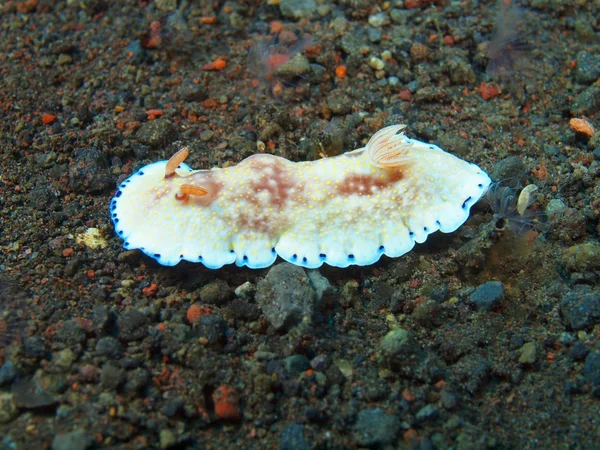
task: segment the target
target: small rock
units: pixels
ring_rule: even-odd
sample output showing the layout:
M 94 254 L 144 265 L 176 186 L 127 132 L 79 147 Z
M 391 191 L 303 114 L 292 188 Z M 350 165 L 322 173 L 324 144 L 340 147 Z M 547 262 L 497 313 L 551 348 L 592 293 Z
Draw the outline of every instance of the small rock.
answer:
M 331 359 L 326 355 L 318 355 L 312 359 L 310 363 L 311 367 L 316 371 L 323 372 L 329 367 L 331 363 Z
M 137 137 L 140 142 L 154 148 L 164 146 L 169 143 L 174 139 L 175 132 L 175 128 L 170 120 L 164 117 L 161 118 L 145 122 L 141 125 L 137 133 Z
M 369 64 L 372 69 L 377 70 L 382 70 L 384 69 L 385 65 L 384 61 L 377 57 L 373 56 L 369 59 Z
M 88 148 L 81 151 L 76 157 L 74 162 L 69 168 L 69 186 L 77 193 L 86 193 L 86 194 L 104 191 L 113 186 L 113 180 L 109 170 L 108 158 L 101 150 L 94 148 Z
M 215 407 L 215 412 L 219 418 L 227 421 L 236 422 L 240 420 L 242 416 L 239 405 L 240 399 L 238 392 L 230 386 L 224 385 L 220 385 L 214 392 L 212 396 Z
M 13 397 L 14 397 L 12 393 L 4 392 L 0 392 L 0 424 L 4 424 L 10 422 L 19 415 L 18 409 Z
M 59 66 L 66 65 L 70 64 L 72 62 L 72 58 L 71 56 L 67 54 L 62 53 L 58 56 L 57 63 Z
M 199 294 L 200 298 L 203 303 L 215 305 L 219 306 L 224 304 L 231 298 L 233 294 L 230 288 L 226 282 L 222 280 L 218 279 L 208 284 L 201 289 Z
M 493 310 L 499 308 L 505 295 L 503 284 L 499 281 L 489 281 L 481 285 L 470 295 L 469 300 L 478 310 L 487 311 Z
M 578 53 L 576 58 L 577 66 L 575 75 L 578 82 L 584 84 L 590 84 L 600 78 L 600 55 L 585 50 Z
M 518 350 L 520 354 L 519 361 L 518 359 L 519 364 L 526 365 L 531 365 L 535 363 L 537 357 L 536 353 L 537 353 L 535 344 L 532 342 L 527 342 Z
M 394 442 L 400 430 L 400 421 L 397 416 L 385 414 L 383 410 L 379 408 L 360 411 L 358 415 L 357 420 L 354 426 L 354 435 L 359 445 L 369 447 L 383 447 Z
M 287 357 L 284 361 L 287 372 L 294 376 L 309 369 L 310 367 L 310 361 L 306 356 L 302 355 L 294 355 Z
M 600 86 L 596 86 L 592 85 L 576 96 L 571 104 L 570 113 L 573 116 L 579 116 L 583 115 L 590 116 L 600 110 Z
M 506 180 L 508 186 L 513 187 L 521 178 L 523 173 L 528 172 L 521 159 L 516 156 L 509 156 L 496 163 L 493 168 L 492 173 L 489 175 L 495 180 Z
M 426 421 L 434 418 L 438 416 L 439 412 L 435 406 L 431 404 L 427 404 L 417 412 L 415 416 L 417 420 L 422 421 Z
M 409 332 L 406 330 L 398 327 L 388 332 L 384 337 L 379 345 L 379 349 L 382 354 L 387 357 L 394 357 L 400 355 L 409 348 L 411 340 Z
M 352 110 L 353 105 L 353 101 L 348 94 L 340 89 L 333 89 L 327 96 L 326 101 L 327 105 L 331 110 L 334 115 L 344 115 L 349 114 Z
M 147 316 L 141 312 L 136 310 L 131 310 L 123 313 L 118 317 L 117 322 L 119 333 L 119 338 L 127 342 L 141 339 L 147 335 L 149 320 Z
M 593 242 L 587 242 L 574 245 L 568 248 L 561 259 L 564 267 L 570 271 L 578 271 L 576 272 L 593 270 L 600 267 L 600 245 Z
M 107 336 L 98 340 L 96 344 L 95 351 L 98 356 L 105 356 L 111 359 L 119 359 L 123 353 L 123 349 L 120 343 L 116 339 L 111 336 Z
M 257 284 L 256 301 L 260 306 L 263 312 L 275 329 L 279 331 L 285 331 L 305 320 L 310 321 L 312 316 L 316 295 L 304 270 L 297 266 L 287 263 L 282 263 L 272 267 L 265 278 Z
M 71 348 L 66 348 L 54 354 L 51 364 L 52 369 L 58 372 L 67 372 L 70 368 L 76 358 L 74 353 Z
M 446 390 L 442 390 L 440 394 L 440 402 L 443 408 L 449 411 L 449 410 L 453 410 L 458 404 L 458 400 L 455 394 Z
M 591 384 L 594 390 L 600 389 L 600 351 L 596 351 L 588 354 L 585 360 L 584 366 L 582 372 L 587 381 Z
M 567 326 L 576 331 L 590 328 L 600 322 L 600 294 L 596 292 L 588 293 L 578 293 L 572 292 L 563 297 L 560 303 L 560 310 L 563 322 Z
M 255 286 L 247 280 L 246 282 L 236 288 L 234 292 L 236 296 L 243 300 L 251 300 L 253 297 L 256 290 Z
M 14 396 L 15 403 L 19 407 L 27 409 L 42 409 L 54 406 L 57 402 L 53 395 L 50 394 L 44 390 L 35 382 L 31 379 L 27 379 L 16 382 L 12 387 L 11 391 Z
M 368 18 L 368 23 L 373 27 L 379 28 L 383 26 L 386 22 L 389 22 L 389 20 L 384 12 L 380 12 L 380 13 L 370 15 Z
M 17 375 L 17 369 L 14 364 L 10 361 L 6 361 L 0 368 L 0 386 L 6 385 L 11 383 L 15 379 Z
M 79 428 L 67 433 L 55 435 L 52 445 L 52 450 L 84 450 L 88 448 L 92 445 L 93 441 L 92 437 L 87 430 Z
M 193 322 L 193 331 L 195 335 L 201 338 L 204 338 L 208 344 L 215 344 L 224 341 L 227 328 L 227 324 L 221 316 L 215 314 L 211 314 L 200 317 L 200 318 Z
M 176 436 L 171 430 L 167 429 L 164 429 L 160 431 L 159 436 L 160 445 L 161 449 L 168 449 L 176 445 L 177 444 L 177 440 Z
M 280 12 L 284 17 L 297 20 L 304 18 L 310 18 L 314 16 L 317 10 L 317 5 L 315 0 L 280 0 L 279 3 Z
M 451 57 L 445 64 L 444 68 L 446 72 L 450 77 L 451 81 L 455 84 L 470 84 L 475 83 L 477 77 L 471 66 L 467 60 L 463 58 L 457 57 Z
M 309 450 L 310 446 L 306 440 L 304 433 L 304 427 L 299 424 L 292 424 L 285 427 L 280 436 L 280 450 Z
M 126 373 L 126 377 L 127 379 L 124 388 L 125 392 L 131 394 L 135 394 L 140 392 L 147 386 L 151 379 L 149 374 L 147 370 L 143 368 L 137 368 L 133 370 Z
M 273 75 L 276 77 L 291 79 L 309 74 L 311 70 L 310 65 L 308 60 L 305 56 L 300 53 L 298 53 L 287 61 L 282 64 L 278 65 L 273 71 Z
M 125 378 L 125 370 L 121 368 L 108 363 L 103 366 L 102 369 L 100 379 L 100 383 L 103 388 L 111 390 L 114 390 L 124 382 Z
M 328 295 L 332 293 L 332 288 L 327 278 L 322 275 L 318 270 L 307 270 L 306 273 L 310 281 L 311 285 L 315 292 L 317 301 L 320 301 L 324 295 Z

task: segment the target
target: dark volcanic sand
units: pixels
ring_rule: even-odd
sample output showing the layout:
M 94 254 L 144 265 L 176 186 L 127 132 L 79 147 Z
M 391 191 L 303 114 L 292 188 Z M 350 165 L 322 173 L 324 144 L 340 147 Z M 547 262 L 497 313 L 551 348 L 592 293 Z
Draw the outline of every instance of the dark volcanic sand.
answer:
M 170 448 L 227 449 L 456 448 L 600 448 L 600 248 L 598 241 L 600 135 L 575 134 L 568 121 L 578 117 L 600 126 L 600 8 L 594 0 L 525 0 L 513 9 L 509 2 L 412 0 L 384 2 L 360 0 L 201 1 L 5 0 L 0 7 L 0 230 L 0 449 Z M 258 271 L 228 267 L 214 271 L 187 262 L 165 269 L 137 251 L 125 251 L 110 222 L 108 206 L 118 184 L 143 165 L 168 157 L 185 144 L 192 150 L 188 163 L 196 169 L 231 164 L 261 150 L 295 160 L 310 160 L 358 148 L 379 128 L 394 123 L 407 123 L 409 136 L 435 143 L 486 170 L 500 185 L 491 196 L 492 209 L 482 201 L 462 228 L 450 235 L 435 234 L 405 256 L 366 267 L 309 271 L 285 264 Z M 524 216 L 515 211 L 517 192 L 528 183 L 538 187 Z M 91 229 L 100 230 L 94 240 L 81 239 Z

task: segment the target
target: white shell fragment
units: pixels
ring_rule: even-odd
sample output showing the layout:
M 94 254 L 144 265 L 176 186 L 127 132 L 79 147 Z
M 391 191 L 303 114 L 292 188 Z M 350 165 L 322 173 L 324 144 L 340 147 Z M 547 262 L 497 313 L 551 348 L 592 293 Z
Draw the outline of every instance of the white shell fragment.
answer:
M 161 161 L 145 166 L 121 184 L 110 204 L 111 217 L 117 233 L 123 240 L 126 249 L 139 249 L 162 264 L 172 266 L 183 260 L 202 263 L 209 268 L 218 268 L 231 263 L 252 268 L 263 268 L 272 264 L 278 256 L 291 263 L 310 268 L 320 267 L 324 263 L 339 267 L 374 264 L 382 255 L 399 257 L 426 240 L 429 234 L 439 230 L 445 233 L 453 232 L 468 219 L 470 209 L 486 192 L 491 182 L 487 174 L 477 166 L 447 153 L 437 146 L 406 137 L 402 131 L 404 124 L 384 128 L 375 134 L 365 147 L 334 157 L 308 162 L 293 162 L 269 154 L 256 154 L 231 167 L 194 171 L 182 162 L 175 170 L 174 162 Z

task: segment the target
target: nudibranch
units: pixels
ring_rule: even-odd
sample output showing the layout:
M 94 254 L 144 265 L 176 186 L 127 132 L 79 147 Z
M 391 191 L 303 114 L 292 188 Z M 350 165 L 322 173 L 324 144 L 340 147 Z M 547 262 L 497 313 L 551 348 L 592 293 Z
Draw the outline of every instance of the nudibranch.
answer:
M 139 249 L 163 265 L 172 266 L 183 260 L 201 263 L 212 270 L 233 263 L 251 268 L 263 268 L 272 265 L 278 256 L 292 264 L 314 269 L 325 263 L 339 267 L 374 264 L 383 255 L 398 257 L 410 251 L 416 243 L 423 243 L 434 231 L 453 232 L 467 220 L 471 208 L 486 192 L 491 182 L 489 176 L 477 166 L 451 155 L 437 146 L 409 138 L 403 132 L 404 124 L 383 128 L 373 135 L 365 147 L 333 157 L 307 162 L 294 162 L 270 154 L 256 154 L 231 167 L 206 170 L 193 170 L 183 162 L 189 153 L 185 147 L 170 159 L 146 165 L 121 184 L 110 204 L 110 213 L 116 232 L 124 241 L 125 249 Z

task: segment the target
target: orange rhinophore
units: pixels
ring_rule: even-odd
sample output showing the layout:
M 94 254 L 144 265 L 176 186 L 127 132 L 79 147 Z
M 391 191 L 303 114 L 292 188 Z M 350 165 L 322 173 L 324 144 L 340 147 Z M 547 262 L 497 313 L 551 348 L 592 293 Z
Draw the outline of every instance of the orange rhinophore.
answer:
M 180 164 L 188 157 L 189 153 L 188 148 L 184 147 L 173 155 L 168 161 L 165 167 L 165 178 L 169 178 L 175 175 L 175 171 Z
M 202 196 L 206 195 L 208 192 L 208 190 L 202 187 L 189 184 L 182 184 L 180 187 L 180 192 L 175 195 L 175 198 L 178 200 L 183 201 L 187 199 L 189 195 Z

